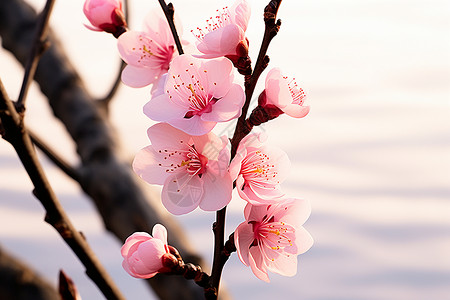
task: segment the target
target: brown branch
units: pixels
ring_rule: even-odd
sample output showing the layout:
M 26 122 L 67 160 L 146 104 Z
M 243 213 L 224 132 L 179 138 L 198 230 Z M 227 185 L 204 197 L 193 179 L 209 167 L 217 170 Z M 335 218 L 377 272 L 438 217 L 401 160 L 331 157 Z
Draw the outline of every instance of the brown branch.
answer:
M 184 54 L 180 40 L 174 22 L 174 8 L 172 3 L 169 3 L 167 6 L 164 0 L 158 0 L 165 15 L 172 33 L 179 55 L 180 55 Z
M 49 283 L 43 280 L 42 276 L 24 264 L 0 247 L 0 291 L 1 299 L 27 300 L 31 299 L 38 300 L 60 300 L 58 293 Z
M 84 238 L 75 228 L 64 211 L 52 189 L 46 177 L 38 160 L 31 141 L 24 127 L 22 118 L 18 115 L 12 102 L 8 97 L 0 79 L 0 117 L 4 131 L 3 138 L 9 142 L 15 149 L 31 180 L 34 186 L 33 193 L 43 205 L 46 211 L 45 221 L 54 227 L 69 246 L 74 252 L 86 268 L 86 273 L 95 283 L 106 297 L 108 299 L 125 299 L 120 292 L 87 243 Z
M 115 80 L 106 96 L 102 98 L 97 100 L 97 104 L 101 107 L 100 108 L 104 110 L 105 114 L 109 115 L 109 104 L 115 95 L 120 85 L 121 81 L 121 75 L 123 70 L 126 65 L 126 64 L 123 60 L 119 60 L 121 61 Z M 129 1 L 127 0 L 123 0 L 123 7 L 126 24 L 129 24 Z
M 28 92 L 29 86 L 33 80 L 38 63 L 41 56 L 49 46 L 46 40 L 48 31 L 49 24 L 49 20 L 53 7 L 55 0 L 47 0 L 46 4 L 43 11 L 42 11 L 40 20 L 37 29 L 36 35 L 29 56 L 25 69 L 25 73 L 19 96 L 17 103 L 17 107 L 21 109 L 20 110 L 24 109 L 26 98 Z
M 280 20 L 276 21 L 276 16 L 282 0 L 272 0 L 266 7 L 264 11 L 265 32 L 255 67 L 251 75 L 245 77 L 245 91 L 246 99 L 242 109 L 241 115 L 238 119 L 236 126 L 235 131 L 231 140 L 231 160 L 235 157 L 237 150 L 239 144 L 244 137 L 249 134 L 253 126 L 251 123 L 246 120 L 249 107 L 256 84 L 261 74 L 267 66 L 269 62 L 269 58 L 266 54 L 270 43 L 277 33 L 281 24 Z M 226 207 L 216 213 L 216 221 L 213 226 L 215 241 L 213 264 L 211 275 L 211 284 L 217 295 L 218 294 L 221 276 L 224 265 L 228 259 L 228 255 L 223 255 L 229 251 L 224 251 L 225 247 L 224 242 L 224 235 L 226 211 Z
M 29 135 L 32 142 L 36 146 L 58 167 L 67 175 L 75 181 L 79 181 L 81 178 L 80 172 L 73 167 L 67 162 L 58 154 L 36 135 L 31 131 L 27 129 Z

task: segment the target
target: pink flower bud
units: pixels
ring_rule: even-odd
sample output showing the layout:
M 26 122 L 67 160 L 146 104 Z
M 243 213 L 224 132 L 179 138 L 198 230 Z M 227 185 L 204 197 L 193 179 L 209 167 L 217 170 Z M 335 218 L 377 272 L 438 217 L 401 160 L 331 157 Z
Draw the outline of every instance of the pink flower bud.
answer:
M 89 29 L 96 31 L 103 31 L 114 34 L 125 31 L 123 29 L 126 25 L 125 18 L 122 9 L 122 2 L 119 0 L 86 0 L 83 9 L 85 15 L 89 21 L 90 21 L 91 25 L 84 25 Z
M 157 223 L 153 228 L 152 236 L 144 232 L 137 232 L 128 237 L 121 249 L 121 253 L 124 259 L 122 266 L 131 276 L 138 278 L 150 278 L 157 274 L 157 273 L 170 271 L 167 264 L 168 259 L 167 255 L 174 256 L 169 253 L 169 248 L 167 244 L 167 231 L 165 227 Z

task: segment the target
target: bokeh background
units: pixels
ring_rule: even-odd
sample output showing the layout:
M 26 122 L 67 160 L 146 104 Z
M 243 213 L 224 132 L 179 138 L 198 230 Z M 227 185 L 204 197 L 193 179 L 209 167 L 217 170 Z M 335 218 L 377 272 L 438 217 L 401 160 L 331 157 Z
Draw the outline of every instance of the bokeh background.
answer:
M 272 274 L 270 285 L 260 281 L 233 255 L 225 268 L 223 281 L 235 299 L 398 300 L 450 299 L 450 5 L 446 0 L 314 0 L 286 1 L 281 4 L 279 15 L 283 22 L 280 32 L 269 48 L 270 67 L 278 67 L 295 78 L 308 94 L 311 112 L 306 118 L 298 120 L 283 116 L 261 128 L 268 133 L 269 142 L 285 149 L 292 162 L 292 172 L 282 187 L 290 196 L 309 199 L 313 212 L 305 226 L 316 240 L 313 248 L 299 258 L 298 275 L 287 278 Z M 74 279 L 83 299 L 102 299 L 101 294 L 84 274 L 83 267 L 53 229 L 43 222 L 44 211 L 31 194 L 31 183 L 10 145 L 0 140 L 0 244 L 34 267 L 54 284 L 61 267 Z M 57 2 L 51 20 L 53 28 L 64 42 L 65 48 L 93 94 L 100 96 L 105 94 L 114 78 L 119 62 L 114 38 L 106 34 L 88 31 L 83 25 L 82 0 Z M 42 156 L 43 164 L 56 192 L 78 229 L 82 231 L 128 299 L 142 299 L 148 296 L 147 287 L 142 282 L 127 275 L 121 268 L 120 244 L 105 230 L 93 206 L 74 183 Z M 154 123 L 142 114 L 142 107 L 149 99 L 149 88 L 137 90 L 122 86 L 112 105 L 112 117 L 130 157 L 147 144 L 146 129 Z M 73 163 L 77 163 L 74 147 L 59 123 L 55 120 L 36 86 L 32 86 L 27 105 L 27 123 Z M 231 1 L 173 0 L 174 5 L 184 27 L 184 38 L 193 41 L 190 29 L 199 26 L 220 7 L 230 5 Z M 196 211 L 179 219 L 198 251 L 209 261 L 212 254 L 212 235 L 210 227 L 215 214 Z M 0 49 L 0 76 L 11 98 L 15 99 L 19 93 L 23 71 L 8 52 Z M 262 11 L 268 1 L 249 0 L 252 6 L 252 16 L 247 35 L 251 46 L 251 56 L 255 61 L 263 33 Z M 145 14 L 151 7 L 157 7 L 157 1 L 130 0 L 131 29 L 139 29 Z M 228 211 L 227 230 L 228 235 L 243 219 L 242 210 L 244 203 L 235 195 Z M 45 5 L 43 0 L 29 0 L 39 11 Z M 227 127 L 217 127 L 216 132 L 227 132 Z

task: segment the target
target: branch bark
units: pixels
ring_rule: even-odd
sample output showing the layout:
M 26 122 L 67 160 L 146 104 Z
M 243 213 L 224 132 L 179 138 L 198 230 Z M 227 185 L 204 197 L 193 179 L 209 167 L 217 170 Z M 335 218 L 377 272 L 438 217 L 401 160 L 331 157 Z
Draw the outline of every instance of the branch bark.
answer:
M 38 300 L 59 300 L 60 297 L 57 291 L 47 282 L 42 279 L 40 275 L 36 273 L 10 254 L 5 252 L 0 246 L 0 291 L 1 299 L 6 300 L 27 300 L 31 299 Z
M 138 179 L 132 172 L 129 163 L 121 156 L 113 129 L 95 104 L 92 97 L 87 91 L 81 79 L 66 56 L 60 43 L 50 30 L 48 40 L 52 44 L 42 57 L 36 72 L 35 79 L 48 99 L 55 116 L 61 120 L 74 141 L 81 161 L 79 172 L 81 176 L 79 183 L 83 190 L 91 197 L 100 213 L 107 228 L 123 242 L 132 232 L 139 231 L 150 232 L 154 224 L 162 223 L 169 230 L 169 243 L 178 249 L 186 261 L 203 266 L 203 261 L 196 255 L 186 239 L 179 225 L 162 208 L 155 196 L 149 198 L 142 188 Z M 33 39 L 33 29 L 36 25 L 36 14 L 31 7 L 21 0 L 0 1 L 0 31 L 3 47 L 8 50 L 24 65 Z M 161 299 L 199 299 L 203 297 L 203 290 L 191 282 L 175 276 L 156 276 L 148 281 Z

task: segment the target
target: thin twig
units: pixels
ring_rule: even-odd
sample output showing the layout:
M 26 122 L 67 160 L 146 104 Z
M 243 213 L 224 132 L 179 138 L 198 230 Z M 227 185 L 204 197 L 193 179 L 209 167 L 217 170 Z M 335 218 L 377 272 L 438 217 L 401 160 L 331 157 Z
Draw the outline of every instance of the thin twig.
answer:
M 97 101 L 96 103 L 100 105 L 103 110 L 108 114 L 109 112 L 109 104 L 115 95 L 120 85 L 121 81 L 121 75 L 123 70 L 126 65 L 126 63 L 122 60 L 120 60 L 121 62 L 114 82 L 109 91 L 105 97 L 98 100 Z M 127 0 L 123 0 L 123 7 L 126 24 L 129 24 L 129 1 Z
M 81 233 L 73 226 L 54 193 L 48 181 L 38 160 L 29 136 L 24 126 L 23 119 L 19 115 L 16 110 L 13 103 L 9 98 L 4 88 L 2 81 L 0 79 L 0 119 L 4 131 L 2 137 L 9 142 L 15 149 L 35 188 L 33 193 L 43 205 L 46 211 L 45 221 L 54 227 L 74 252 L 86 268 L 86 273 L 95 283 L 103 293 L 107 299 L 125 299 L 99 261 Z
M 27 63 L 25 69 L 25 73 L 23 81 L 17 103 L 17 108 L 18 106 L 20 110 L 24 110 L 26 98 L 28 91 L 29 87 L 34 77 L 35 72 L 41 55 L 45 52 L 49 45 L 47 42 L 47 36 L 49 25 L 49 20 L 53 7 L 55 0 L 47 0 L 46 4 L 41 14 L 41 18 L 39 23 L 37 27 L 37 31 Z
M 27 130 L 28 134 L 30 138 L 34 145 L 38 147 L 52 162 L 71 178 L 77 182 L 81 181 L 81 174 L 73 167 L 52 149 L 43 141 L 38 136 L 28 129 Z
M 235 157 L 237 150 L 239 144 L 244 137 L 249 134 L 252 128 L 251 124 L 246 119 L 251 99 L 258 80 L 261 74 L 268 65 L 269 60 L 266 54 L 271 41 L 276 35 L 281 24 L 280 20 L 275 21 L 278 10 L 282 0 L 272 0 L 266 7 L 264 11 L 265 32 L 255 67 L 251 76 L 246 76 L 245 85 L 245 90 L 246 100 L 242 109 L 242 113 L 237 122 L 234 134 L 231 140 L 231 160 Z M 224 242 L 224 231 L 225 225 L 226 207 L 216 213 L 216 221 L 213 226 L 215 238 L 215 242 L 213 264 L 211 275 L 211 285 L 218 295 L 221 275 L 224 266 L 229 256 L 229 251 L 224 251 L 225 247 Z
M 169 3 L 167 6 L 164 0 L 158 0 L 165 15 L 172 33 L 179 55 L 181 55 L 184 53 L 182 47 L 176 28 L 174 22 L 174 8 L 172 3 Z

